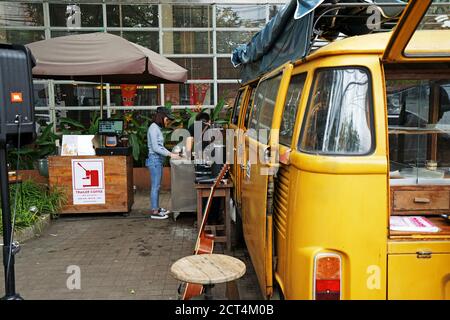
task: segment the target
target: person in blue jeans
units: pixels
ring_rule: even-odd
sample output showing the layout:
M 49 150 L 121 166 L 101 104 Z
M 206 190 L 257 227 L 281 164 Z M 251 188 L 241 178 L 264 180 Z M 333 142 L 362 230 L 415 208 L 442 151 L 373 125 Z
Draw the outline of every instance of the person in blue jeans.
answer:
M 153 123 L 150 126 L 147 132 L 148 148 L 148 157 L 146 164 L 150 171 L 151 181 L 150 201 L 151 207 L 150 217 L 153 219 L 167 219 L 170 212 L 166 209 L 159 207 L 159 197 L 163 168 L 164 157 L 168 156 L 172 158 L 179 159 L 179 155 L 171 152 L 164 147 L 164 140 L 161 128 L 168 126 L 169 121 L 175 118 L 163 107 L 159 107 L 155 115 Z

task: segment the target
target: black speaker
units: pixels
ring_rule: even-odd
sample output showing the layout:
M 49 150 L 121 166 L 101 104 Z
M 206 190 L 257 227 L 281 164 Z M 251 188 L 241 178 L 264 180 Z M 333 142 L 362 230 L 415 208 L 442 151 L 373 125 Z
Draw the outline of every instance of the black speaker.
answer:
M 32 69 L 35 65 L 35 61 L 29 49 L 22 45 L 0 44 L 0 145 L 9 142 L 17 143 L 19 131 L 21 138 L 21 145 L 32 142 L 35 137 L 34 108 L 33 95 Z

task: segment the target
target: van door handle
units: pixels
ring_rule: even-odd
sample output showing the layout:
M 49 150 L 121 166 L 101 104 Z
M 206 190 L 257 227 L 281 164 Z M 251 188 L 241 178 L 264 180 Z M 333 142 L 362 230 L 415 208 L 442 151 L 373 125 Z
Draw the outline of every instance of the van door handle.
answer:
M 419 251 L 417 252 L 416 252 L 418 260 L 419 259 L 430 259 L 432 256 L 432 252 L 430 251 Z
M 430 199 L 426 198 L 423 198 L 415 197 L 414 200 L 415 203 L 430 203 Z

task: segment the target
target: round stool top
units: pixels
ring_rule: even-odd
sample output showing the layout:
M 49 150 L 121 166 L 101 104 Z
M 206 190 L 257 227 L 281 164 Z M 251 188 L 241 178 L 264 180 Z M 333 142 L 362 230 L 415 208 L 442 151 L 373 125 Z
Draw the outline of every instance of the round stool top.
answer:
M 239 278 L 245 274 L 246 268 L 245 264 L 241 260 L 227 255 L 219 254 L 200 254 L 181 258 L 172 265 L 171 270 L 172 275 L 179 280 L 186 282 L 205 285 L 222 283 L 235 280 Z

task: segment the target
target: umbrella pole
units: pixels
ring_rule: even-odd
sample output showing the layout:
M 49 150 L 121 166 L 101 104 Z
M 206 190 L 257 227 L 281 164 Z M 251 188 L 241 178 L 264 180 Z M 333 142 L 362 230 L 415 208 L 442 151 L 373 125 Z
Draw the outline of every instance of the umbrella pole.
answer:
M 100 92 L 100 118 L 102 121 L 103 117 L 103 76 L 101 75 Z M 101 142 L 101 147 L 105 146 L 104 145 L 104 138 L 102 135 L 100 140 Z
M 103 119 L 103 76 L 101 76 L 100 94 L 100 119 Z

